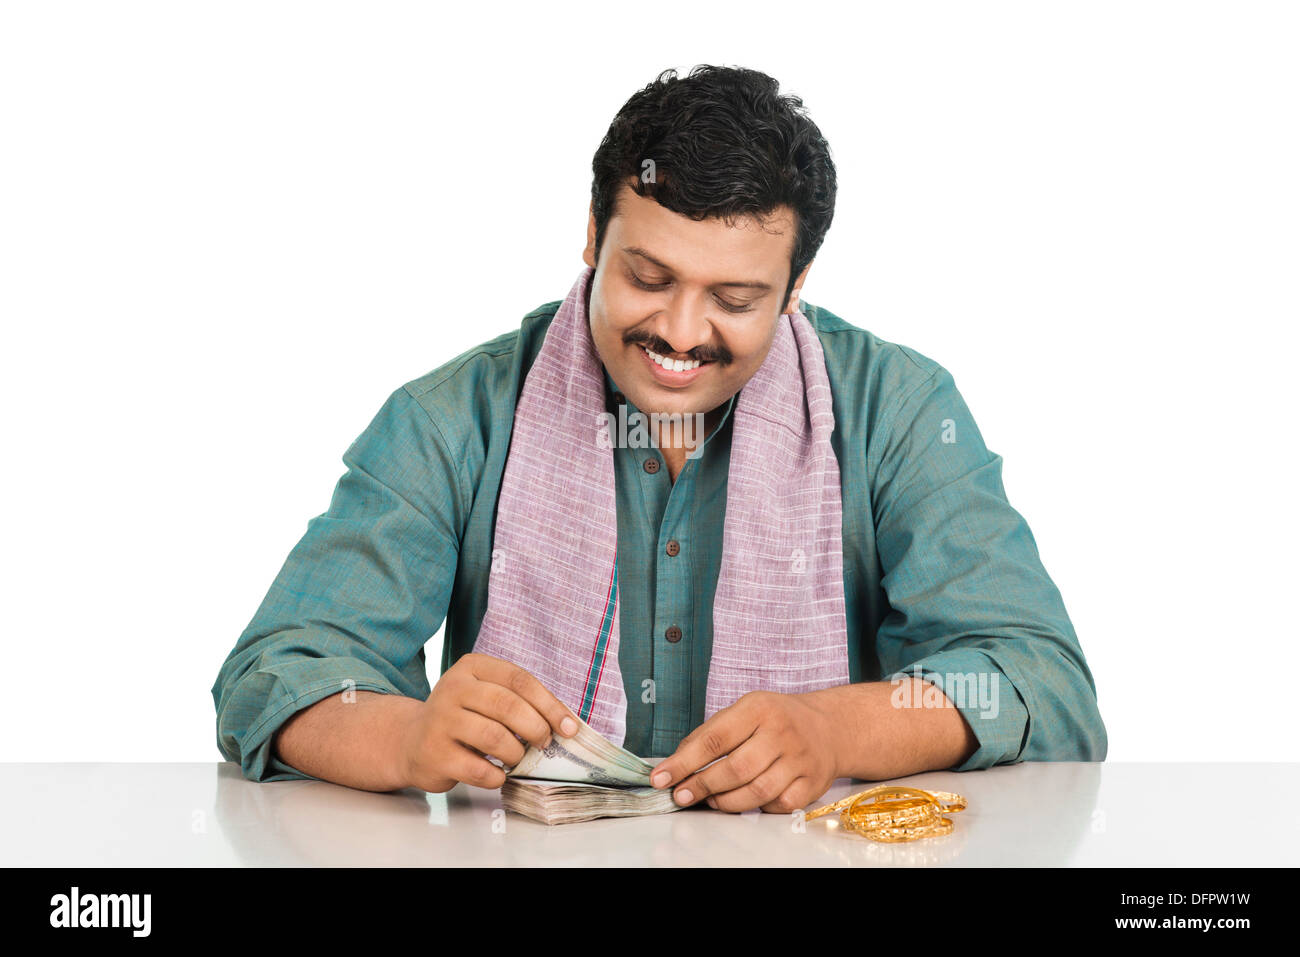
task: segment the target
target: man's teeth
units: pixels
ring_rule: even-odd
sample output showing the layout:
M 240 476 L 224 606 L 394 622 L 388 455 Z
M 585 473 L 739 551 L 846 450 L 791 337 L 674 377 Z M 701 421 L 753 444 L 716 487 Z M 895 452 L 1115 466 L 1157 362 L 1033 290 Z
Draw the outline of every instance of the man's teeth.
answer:
M 698 360 L 685 361 L 678 359 L 668 359 L 644 347 L 642 347 L 652 360 L 666 369 L 672 371 L 684 371 L 696 368 L 702 363 Z

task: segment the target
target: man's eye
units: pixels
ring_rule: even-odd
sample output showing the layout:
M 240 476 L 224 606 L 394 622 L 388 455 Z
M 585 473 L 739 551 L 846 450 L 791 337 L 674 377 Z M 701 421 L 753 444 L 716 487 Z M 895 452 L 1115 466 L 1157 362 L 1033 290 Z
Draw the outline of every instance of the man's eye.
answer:
M 670 280 L 657 283 L 649 283 L 633 272 L 629 271 L 628 276 L 631 283 L 639 288 L 649 291 L 659 291 L 672 284 Z M 715 295 L 715 299 L 722 308 L 730 313 L 742 313 L 752 310 L 753 303 L 736 304 Z
M 747 303 L 740 305 L 735 304 L 720 298 L 717 298 L 718 303 L 727 311 L 733 313 L 740 313 L 748 311 L 752 308 L 752 303 Z
M 661 289 L 669 285 L 668 281 L 655 284 L 649 283 L 643 280 L 634 273 L 629 273 L 629 277 L 633 284 L 643 289 L 652 291 Z

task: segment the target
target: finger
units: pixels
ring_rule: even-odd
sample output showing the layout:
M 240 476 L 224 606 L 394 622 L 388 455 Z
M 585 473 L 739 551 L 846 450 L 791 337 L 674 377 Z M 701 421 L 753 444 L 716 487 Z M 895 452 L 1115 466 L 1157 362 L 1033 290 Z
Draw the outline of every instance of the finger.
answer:
M 578 732 L 578 721 L 572 711 L 543 685 L 535 676 L 511 662 L 485 655 L 477 655 L 474 664 L 474 674 L 480 679 L 504 686 L 530 704 L 535 711 L 540 714 L 554 731 L 564 737 L 571 737 Z
M 713 796 L 711 807 L 730 812 L 742 812 L 769 805 L 774 806 L 799 776 L 796 768 L 790 760 L 781 758 L 752 780 L 740 788 Z
M 764 736 L 761 729 L 725 757 L 694 774 L 689 776 L 676 788 L 676 792 L 689 792 L 694 802 L 716 794 L 733 791 L 753 781 L 781 757 L 781 753 L 773 746 L 770 736 Z
M 504 784 L 506 777 L 504 771 L 463 745 L 453 742 L 451 755 L 436 768 L 417 765 L 413 770 L 412 784 L 423 790 L 438 793 L 446 792 L 458 781 L 488 789 L 498 789 Z
M 483 757 L 473 753 L 463 746 L 458 748 L 448 765 L 449 773 L 459 781 L 485 789 L 499 789 L 505 783 L 506 775 L 502 769 L 497 767 Z
M 651 784 L 659 789 L 670 786 L 725 755 L 749 738 L 756 728 L 756 724 L 747 713 L 747 709 L 726 708 L 718 712 L 685 737 L 673 754 L 654 768 L 651 773 Z
M 508 768 L 516 764 L 524 757 L 525 748 L 508 727 L 497 720 L 493 720 L 471 710 L 464 710 L 459 713 L 453 727 L 448 730 L 455 740 L 476 750 L 485 757 L 496 757 Z
M 541 748 L 550 743 L 551 727 L 543 716 L 527 701 L 506 687 L 486 680 L 479 680 L 468 686 L 460 699 L 461 706 L 465 711 L 475 713 L 500 724 L 532 745 Z
M 814 798 L 814 785 L 811 778 L 804 776 L 795 778 L 776 800 L 762 806 L 762 810 L 769 813 L 790 813 L 796 810 L 807 808 Z

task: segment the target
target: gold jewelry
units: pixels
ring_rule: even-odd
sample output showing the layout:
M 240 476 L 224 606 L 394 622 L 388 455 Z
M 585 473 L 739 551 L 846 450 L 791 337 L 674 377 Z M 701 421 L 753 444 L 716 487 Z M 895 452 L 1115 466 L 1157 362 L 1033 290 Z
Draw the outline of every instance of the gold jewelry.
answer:
M 808 813 L 804 820 L 811 820 L 839 810 L 841 826 L 879 842 L 895 843 L 948 834 L 953 828 L 952 820 L 942 815 L 965 810 L 967 801 L 962 795 L 944 791 L 927 792 L 917 788 L 895 785 L 883 785 L 852 795 Z

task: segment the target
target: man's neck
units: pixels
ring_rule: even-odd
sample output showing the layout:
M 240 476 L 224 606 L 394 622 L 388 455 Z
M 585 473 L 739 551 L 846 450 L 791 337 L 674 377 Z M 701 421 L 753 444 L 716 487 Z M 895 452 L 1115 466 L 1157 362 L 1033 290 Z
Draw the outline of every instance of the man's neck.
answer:
M 668 469 L 670 481 L 674 482 L 684 467 L 689 453 L 694 449 L 700 447 L 709 436 L 717 429 L 725 414 L 727 403 L 724 402 L 716 408 L 704 414 L 703 429 L 693 429 L 695 419 L 691 418 L 692 434 L 683 435 L 683 429 L 662 423 L 656 440 L 658 447 Z

